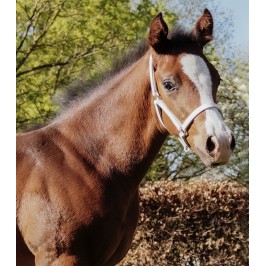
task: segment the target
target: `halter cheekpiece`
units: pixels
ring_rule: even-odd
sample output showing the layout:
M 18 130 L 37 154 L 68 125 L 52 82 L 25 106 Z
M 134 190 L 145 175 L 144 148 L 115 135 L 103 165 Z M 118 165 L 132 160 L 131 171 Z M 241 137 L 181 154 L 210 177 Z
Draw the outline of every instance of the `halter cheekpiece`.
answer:
M 150 55 L 149 62 L 149 70 L 151 87 L 151 91 L 153 96 L 155 108 L 158 119 L 163 127 L 166 128 L 162 119 L 162 109 L 165 113 L 170 119 L 179 132 L 178 138 L 182 145 L 183 145 L 185 152 L 189 151 L 189 145 L 186 139 L 188 133 L 187 130 L 190 125 L 197 116 L 202 112 L 208 109 L 215 108 L 219 110 L 220 111 L 218 106 L 216 104 L 212 103 L 208 104 L 204 104 L 198 107 L 187 117 L 183 123 L 181 123 L 171 110 L 170 110 L 162 99 L 157 89 L 157 88 L 154 76 L 154 68 L 153 64 L 152 55 Z

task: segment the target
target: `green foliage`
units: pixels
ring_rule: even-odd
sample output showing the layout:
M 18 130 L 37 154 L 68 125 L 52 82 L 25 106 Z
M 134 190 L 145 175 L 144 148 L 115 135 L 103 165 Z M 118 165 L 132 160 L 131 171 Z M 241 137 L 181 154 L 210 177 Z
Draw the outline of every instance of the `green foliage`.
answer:
M 39 123 L 53 114 L 56 108 L 51 99 L 57 90 L 67 85 L 83 73 L 86 79 L 92 77 L 97 71 L 98 65 L 110 67 L 110 60 L 115 53 L 126 49 L 144 37 L 151 19 L 157 14 L 159 10 L 164 12 L 166 20 L 171 24 L 177 16 L 165 9 L 163 2 L 156 2 L 149 0 L 144 0 L 137 3 L 126 0 L 115 1 L 105 0 L 98 1 L 94 0 L 47 0 L 25 1 L 17 0 L 17 128 L 19 129 L 28 124 Z

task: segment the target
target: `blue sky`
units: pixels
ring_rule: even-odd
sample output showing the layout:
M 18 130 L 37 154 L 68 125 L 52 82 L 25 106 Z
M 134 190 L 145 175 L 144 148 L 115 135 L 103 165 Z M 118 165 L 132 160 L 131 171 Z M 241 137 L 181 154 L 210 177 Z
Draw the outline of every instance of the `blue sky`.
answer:
M 234 37 L 234 43 L 242 49 L 246 51 L 248 51 L 249 47 L 249 1 L 247 0 L 215 0 L 223 7 L 232 11 L 233 12 L 233 16 L 234 28 L 235 29 L 233 39 Z

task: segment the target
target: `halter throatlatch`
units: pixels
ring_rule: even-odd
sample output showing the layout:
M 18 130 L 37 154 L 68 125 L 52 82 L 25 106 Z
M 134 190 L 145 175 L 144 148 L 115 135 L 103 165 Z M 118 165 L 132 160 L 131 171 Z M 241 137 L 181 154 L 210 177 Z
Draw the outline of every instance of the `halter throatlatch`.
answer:
M 154 100 L 154 102 L 156 113 L 160 122 L 165 129 L 166 127 L 163 122 L 162 118 L 162 114 L 161 110 L 163 110 L 165 113 L 170 119 L 179 132 L 178 138 L 182 145 L 183 145 L 184 149 L 186 152 L 190 149 L 187 141 L 186 138 L 188 134 L 187 130 L 190 125 L 197 116 L 202 112 L 208 109 L 215 108 L 219 110 L 220 111 L 218 106 L 216 104 L 212 103 L 208 104 L 204 104 L 198 107 L 187 117 L 183 123 L 181 123 L 177 117 L 174 114 L 167 106 L 160 96 L 158 91 L 157 88 L 154 76 L 154 69 L 152 60 L 152 56 L 150 54 L 149 63 L 149 69 L 151 88 L 152 93 Z

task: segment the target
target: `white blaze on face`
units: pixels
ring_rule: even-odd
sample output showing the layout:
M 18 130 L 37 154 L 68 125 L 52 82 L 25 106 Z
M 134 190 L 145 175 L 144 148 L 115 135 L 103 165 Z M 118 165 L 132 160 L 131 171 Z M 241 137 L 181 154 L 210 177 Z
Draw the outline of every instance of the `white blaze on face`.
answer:
M 182 66 L 184 72 L 195 86 L 199 93 L 200 97 L 200 105 L 207 104 L 213 104 L 214 102 L 212 92 L 212 81 L 209 70 L 204 60 L 200 56 L 189 54 L 182 56 L 180 62 Z M 212 136 L 216 136 L 218 137 L 223 135 L 224 137 L 230 135 L 230 130 L 225 124 L 220 113 L 215 107 L 211 109 L 205 110 L 206 116 L 206 121 L 205 123 L 207 135 Z

